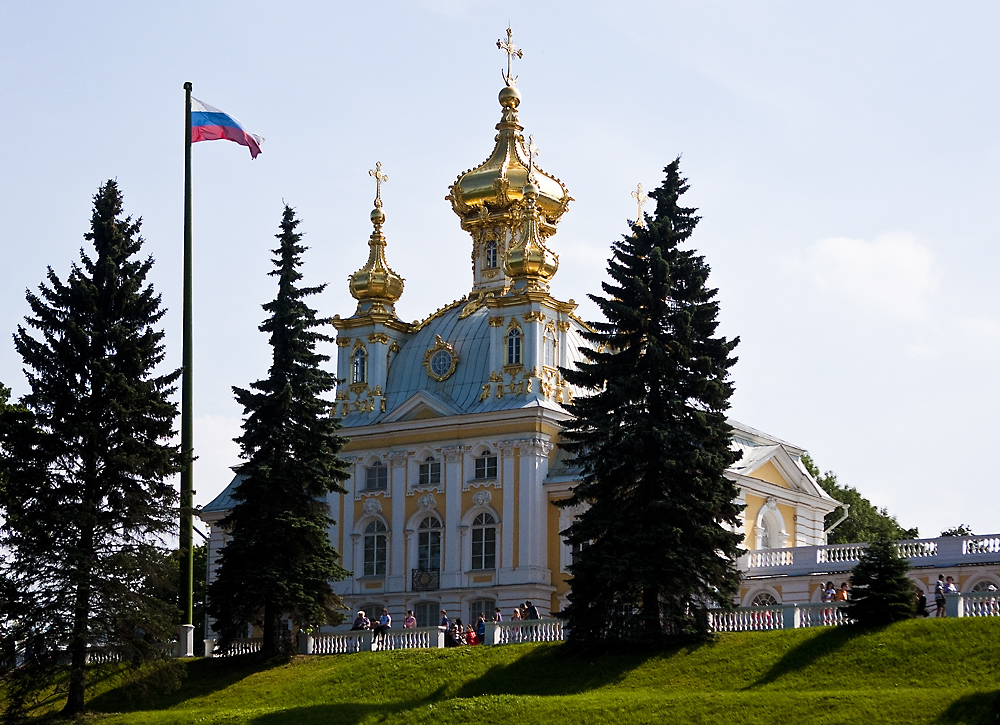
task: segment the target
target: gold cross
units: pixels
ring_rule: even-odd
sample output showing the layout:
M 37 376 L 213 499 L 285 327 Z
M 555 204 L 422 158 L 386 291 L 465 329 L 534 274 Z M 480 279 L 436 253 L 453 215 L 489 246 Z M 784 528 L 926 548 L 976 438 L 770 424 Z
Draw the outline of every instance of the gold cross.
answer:
M 375 202 L 375 207 L 381 209 L 382 207 L 382 202 L 380 193 L 381 187 L 381 182 L 388 182 L 388 176 L 381 172 L 381 162 L 378 161 L 374 170 L 369 170 L 369 175 L 375 178 L 377 187 L 377 190 Z
M 506 51 L 508 58 L 508 65 L 506 74 L 502 74 L 507 86 L 513 86 L 517 82 L 517 77 L 512 76 L 512 61 L 513 57 L 523 58 L 523 51 L 515 47 L 512 40 L 512 29 L 508 27 L 506 31 L 507 33 L 507 42 L 498 39 L 497 44 L 498 49 Z
M 642 208 L 643 204 L 649 199 L 648 195 L 643 191 L 641 183 L 637 185 L 637 190 L 631 192 L 631 196 L 637 200 L 638 205 L 637 226 L 645 228 L 645 223 Z
M 533 140 L 533 135 L 529 135 L 529 141 L 527 149 L 528 161 L 528 170 L 527 177 L 529 182 L 531 182 L 534 172 L 534 167 L 533 165 L 534 159 L 540 152 Z

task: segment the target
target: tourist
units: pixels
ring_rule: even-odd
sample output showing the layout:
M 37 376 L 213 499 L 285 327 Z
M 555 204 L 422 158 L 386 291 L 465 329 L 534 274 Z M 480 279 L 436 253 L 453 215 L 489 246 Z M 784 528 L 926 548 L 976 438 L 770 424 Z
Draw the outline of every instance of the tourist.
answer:
M 369 630 L 371 625 L 370 621 L 363 610 L 359 610 L 351 628 L 352 631 L 363 630 Z
M 503 621 L 502 613 L 499 607 L 496 607 L 494 611 L 493 621 L 498 622 L 498 623 Z
M 403 626 L 405 628 L 416 628 L 416 620 L 414 616 L 413 610 L 407 610 L 406 615 L 404 619 Z
M 526 619 L 531 620 L 536 620 L 540 619 L 539 614 L 537 608 L 533 605 L 531 601 L 527 601 L 526 604 L 527 607 L 526 612 Z
M 515 606 L 513 610 L 511 620 L 514 621 L 518 621 L 522 619 L 522 611 L 520 607 Z
M 440 611 L 441 619 L 439 626 L 446 629 L 449 627 L 450 623 L 446 610 L 443 609 Z
M 945 606 L 945 584 L 944 575 L 939 575 L 938 581 L 935 585 L 935 602 L 936 608 L 935 617 L 946 617 Z
M 831 602 L 836 600 L 837 594 L 832 581 L 828 581 L 825 586 L 823 594 L 822 601 L 827 602 Z
M 957 594 L 958 592 L 957 586 L 955 584 L 953 577 L 949 576 L 946 579 L 945 590 L 945 594 Z
M 927 609 L 927 599 L 925 594 L 921 588 L 917 588 L 915 592 L 916 602 L 916 616 L 921 617 L 928 617 L 929 613 Z
M 466 644 L 472 646 L 480 644 L 481 640 L 471 625 L 466 625 L 465 631 L 464 635 Z
M 378 637 L 384 636 L 387 630 L 391 628 L 391 617 L 387 609 L 383 607 L 382 613 L 379 619 L 379 623 L 374 627 L 374 635 Z
M 452 625 L 445 628 L 444 637 L 444 643 L 445 647 L 457 647 L 460 643 L 456 635 L 456 627 Z
M 485 638 L 486 623 L 484 615 L 479 615 L 476 623 L 475 630 L 477 637 L 481 640 Z
M 849 591 L 847 582 L 842 582 L 840 589 L 836 593 L 836 601 L 840 602 L 844 602 L 848 601 L 849 597 Z

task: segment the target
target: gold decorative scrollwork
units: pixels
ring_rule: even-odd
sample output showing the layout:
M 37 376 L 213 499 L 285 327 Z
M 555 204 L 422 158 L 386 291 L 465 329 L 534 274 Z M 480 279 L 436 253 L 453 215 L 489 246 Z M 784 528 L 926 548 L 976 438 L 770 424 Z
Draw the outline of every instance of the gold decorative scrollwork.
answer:
M 460 357 L 455 353 L 452 345 L 443 341 L 440 335 L 435 335 L 436 343 L 425 352 L 423 363 L 428 375 L 436 381 L 440 382 L 453 375 Z

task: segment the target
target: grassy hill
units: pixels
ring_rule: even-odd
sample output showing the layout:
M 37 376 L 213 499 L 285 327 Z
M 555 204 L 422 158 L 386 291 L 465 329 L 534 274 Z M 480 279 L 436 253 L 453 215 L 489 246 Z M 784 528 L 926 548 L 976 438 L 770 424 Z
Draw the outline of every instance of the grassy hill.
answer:
M 618 723 L 757 723 L 838 722 L 918 725 L 925 723 L 995 723 L 1000 691 L 1000 619 L 911 620 L 877 631 L 857 631 L 853 627 L 721 635 L 713 642 L 651 654 L 573 656 L 564 645 L 528 645 L 296 658 L 290 663 L 267 667 L 238 659 L 195 660 L 180 664 L 186 675 L 179 690 L 136 704 L 136 686 L 104 681 L 91 705 L 101 724 L 250 723 L 261 725 L 332 723 Z

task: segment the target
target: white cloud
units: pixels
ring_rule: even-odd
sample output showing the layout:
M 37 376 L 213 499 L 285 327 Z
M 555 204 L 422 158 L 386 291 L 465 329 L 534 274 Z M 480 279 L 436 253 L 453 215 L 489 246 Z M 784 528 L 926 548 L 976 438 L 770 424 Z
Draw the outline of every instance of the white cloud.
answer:
M 834 296 L 845 297 L 865 307 L 898 317 L 919 321 L 927 316 L 930 300 L 939 287 L 932 252 L 907 233 L 882 234 L 872 242 L 844 237 L 829 238 L 818 241 L 807 251 L 790 258 L 787 265 L 790 270 L 805 277 L 821 291 Z

